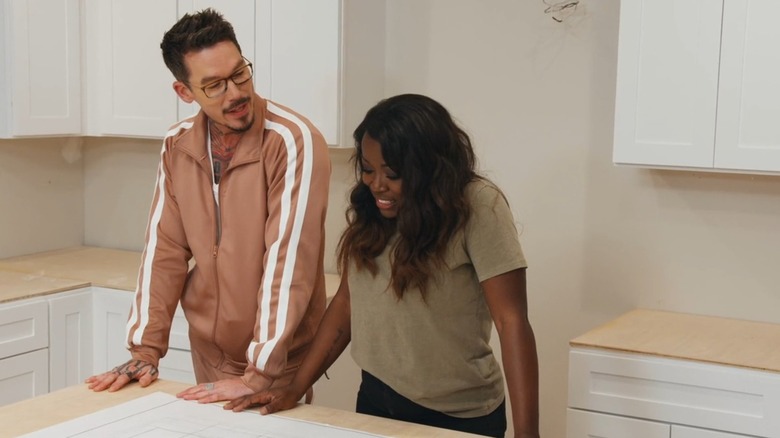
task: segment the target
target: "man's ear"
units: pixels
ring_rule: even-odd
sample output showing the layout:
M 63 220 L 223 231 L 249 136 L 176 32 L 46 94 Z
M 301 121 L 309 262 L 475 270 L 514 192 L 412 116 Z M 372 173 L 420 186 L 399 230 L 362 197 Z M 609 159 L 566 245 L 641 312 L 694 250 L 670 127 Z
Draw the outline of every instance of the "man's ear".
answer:
M 180 81 L 175 81 L 173 84 L 173 88 L 176 93 L 183 102 L 187 103 L 192 103 L 195 98 L 192 90 L 184 83 Z

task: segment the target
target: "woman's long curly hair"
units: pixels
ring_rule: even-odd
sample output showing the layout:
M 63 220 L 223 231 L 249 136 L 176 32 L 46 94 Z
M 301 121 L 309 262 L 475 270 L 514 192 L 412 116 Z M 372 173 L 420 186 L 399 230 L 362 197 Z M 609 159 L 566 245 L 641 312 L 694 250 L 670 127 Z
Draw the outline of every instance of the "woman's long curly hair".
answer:
M 358 270 L 367 269 L 375 276 L 378 269 L 376 259 L 385 249 L 397 231 L 398 237 L 390 250 L 391 286 L 399 300 L 408 289 L 418 288 L 425 297 L 429 281 L 436 269 L 444 266 L 447 247 L 453 235 L 464 227 L 470 215 L 470 208 L 465 195 L 466 186 L 472 181 L 480 178 L 475 171 L 476 160 L 469 136 L 454 122 L 447 109 L 431 98 L 415 94 L 403 94 L 383 100 L 369 110 L 353 135 L 356 148 L 352 158 L 357 180 L 350 193 L 350 204 L 346 210 L 347 226 L 339 241 L 337 259 L 340 272 L 346 272 L 351 261 Z M 379 142 L 385 164 L 399 176 L 402 182 L 402 195 L 396 219 L 388 219 L 381 215 L 369 187 L 362 182 L 362 140 L 366 135 Z

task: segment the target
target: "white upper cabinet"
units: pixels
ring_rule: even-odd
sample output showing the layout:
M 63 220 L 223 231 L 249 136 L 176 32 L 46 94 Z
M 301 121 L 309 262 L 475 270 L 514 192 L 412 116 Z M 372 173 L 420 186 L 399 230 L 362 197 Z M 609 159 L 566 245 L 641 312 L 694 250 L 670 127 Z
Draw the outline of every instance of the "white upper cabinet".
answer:
M 262 96 L 289 107 L 307 117 L 320 129 L 331 146 L 352 147 L 351 133 L 369 108 L 381 99 L 384 93 L 384 58 L 385 0 L 0 0 L 0 16 L 3 26 L 0 32 L 0 137 L 47 136 L 75 135 L 162 138 L 172 124 L 198 111 L 197 106 L 181 102 L 172 89 L 174 79 L 162 60 L 160 43 L 165 32 L 184 14 L 210 7 L 217 9 L 233 24 L 242 52 L 254 65 L 256 90 Z
M 79 0 L 0 0 L 0 60 L 0 138 L 35 136 L 76 135 L 81 134 L 81 88 L 80 15 Z
M 160 45 L 164 32 L 178 19 L 176 2 L 153 0 L 85 0 L 87 88 L 88 113 L 86 131 L 87 135 L 161 138 L 177 118 L 176 96 L 172 89 L 173 78 L 162 60 Z
M 780 115 L 780 86 L 775 79 L 780 73 L 780 52 L 773 46 L 780 38 L 780 28 L 771 21 L 780 11 L 780 2 L 768 0 L 621 0 L 613 161 L 617 163 L 660 167 L 755 172 L 780 172 L 780 125 L 776 121 Z
M 349 147 L 353 145 L 351 134 L 368 109 L 384 97 L 384 68 L 385 0 L 258 0 L 258 40 L 269 33 L 262 29 L 270 28 L 270 47 L 258 44 L 259 50 L 269 50 L 269 92 L 266 97 L 294 109 L 310 119 L 321 131 L 330 146 Z M 270 17 L 259 15 L 270 8 Z
M 780 39 L 780 29 L 775 20 L 780 15 L 780 3 L 776 0 L 726 0 L 724 4 L 720 76 L 718 100 L 717 130 L 714 167 L 724 169 L 748 169 L 762 171 L 780 172 L 780 80 L 780 51 L 777 46 Z

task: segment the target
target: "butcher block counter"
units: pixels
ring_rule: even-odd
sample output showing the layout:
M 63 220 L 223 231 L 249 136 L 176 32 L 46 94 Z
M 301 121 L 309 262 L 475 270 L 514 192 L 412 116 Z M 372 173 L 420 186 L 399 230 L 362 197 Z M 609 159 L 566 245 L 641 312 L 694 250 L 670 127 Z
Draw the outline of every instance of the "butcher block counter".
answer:
M 191 385 L 170 381 L 158 380 L 146 389 L 134 384 L 114 393 L 103 392 L 97 393 L 91 391 L 84 385 L 73 386 L 48 394 L 12 404 L 0 408 L 0 437 L 14 437 L 28 433 L 129 401 L 136 398 L 158 391 L 175 394 Z M 313 405 L 303 405 L 279 414 L 287 417 L 393 437 L 417 437 L 424 438 L 469 437 L 474 435 L 370 416 Z
M 567 421 L 568 437 L 607 436 L 702 438 L 750 437 L 777 438 L 780 422 L 780 324 L 652 310 L 639 309 L 627 313 L 570 341 Z
M 0 270 L 0 303 L 35 297 L 89 286 L 91 284 L 86 281 L 57 278 L 35 274 Z
M 135 290 L 137 275 L 141 260 L 141 253 L 137 252 L 113 249 L 93 247 L 75 247 L 64 249 L 4 259 L 0 259 L 0 270 L 23 273 L 33 276 L 71 280 L 90 285 L 130 291 Z M 0 298 L 6 289 L 12 289 L 4 282 L 0 282 Z M 51 294 L 63 290 L 51 290 Z
M 0 259 L 0 303 L 20 299 L 60 292 L 91 285 L 121 290 L 134 291 L 141 259 L 141 252 L 82 246 L 4 259 Z M 338 287 L 338 275 L 326 274 L 326 288 L 328 297 L 333 297 Z
M 717 317 L 679 313 L 642 309 L 637 309 L 569 341 L 572 347 L 588 347 L 696 361 L 776 372 L 780 371 L 780 324 L 776 324 Z

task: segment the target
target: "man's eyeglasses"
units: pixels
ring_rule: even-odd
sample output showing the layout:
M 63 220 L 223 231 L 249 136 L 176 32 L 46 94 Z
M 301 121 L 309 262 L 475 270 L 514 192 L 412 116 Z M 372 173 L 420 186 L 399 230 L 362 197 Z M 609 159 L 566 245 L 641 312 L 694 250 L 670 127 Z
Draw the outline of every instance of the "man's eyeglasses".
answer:
M 250 80 L 253 76 L 253 67 L 251 62 L 249 62 L 244 58 L 247 64 L 233 72 L 233 74 L 228 78 L 224 78 L 210 83 L 200 88 L 208 98 L 215 98 L 220 96 L 226 92 L 228 87 L 228 80 L 230 80 L 237 85 L 241 85 Z

